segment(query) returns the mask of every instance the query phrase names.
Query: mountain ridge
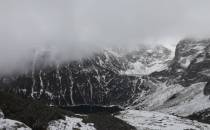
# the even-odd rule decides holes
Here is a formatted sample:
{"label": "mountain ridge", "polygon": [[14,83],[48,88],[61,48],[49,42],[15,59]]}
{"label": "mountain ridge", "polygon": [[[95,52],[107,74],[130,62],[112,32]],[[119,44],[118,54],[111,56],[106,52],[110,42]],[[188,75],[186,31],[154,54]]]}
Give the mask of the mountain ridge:
{"label": "mountain ridge", "polygon": [[185,117],[191,119],[195,119],[209,124],[208,117],[202,113],[209,113],[210,103],[209,99],[210,89],[210,39],[204,39],[199,40],[187,38],[182,40],[177,44],[174,57],[173,57],[173,51],[161,46],[154,48],[145,48],[129,52],[120,51],[120,50],[115,51],[111,49],[107,49],[100,53],[96,53],[91,57],[89,57],[79,60],[72,61],[68,63],[49,66],[42,68],[39,63],[32,66],[33,67],[32,72],[9,78],[5,77],[1,78],[0,82],[2,91],[14,93],[26,98],[31,98],[42,101],[48,105],[53,106],[67,106],[83,104],[96,105],[119,105],[124,107],[129,110],[134,110],[155,111],[171,115]]}

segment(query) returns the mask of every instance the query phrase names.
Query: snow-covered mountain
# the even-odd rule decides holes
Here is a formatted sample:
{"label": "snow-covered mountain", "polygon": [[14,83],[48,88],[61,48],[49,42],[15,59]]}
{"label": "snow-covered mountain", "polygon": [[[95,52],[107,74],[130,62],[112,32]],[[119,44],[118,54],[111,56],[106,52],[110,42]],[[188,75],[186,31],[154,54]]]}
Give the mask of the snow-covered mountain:
{"label": "snow-covered mountain", "polygon": [[[65,106],[75,105],[79,104],[118,105],[126,107],[128,113],[133,111],[144,116],[135,117],[131,120],[133,114],[125,114],[117,116],[121,119],[126,121],[132,125],[133,119],[137,123],[137,127],[147,128],[143,125],[138,125],[140,120],[140,124],[150,124],[159,125],[165,123],[165,125],[160,127],[154,127],[154,129],[174,129],[181,125],[183,129],[209,129],[208,125],[179,118],[184,117],[209,123],[209,116],[210,102],[209,98],[210,92],[210,39],[204,39],[200,40],[192,39],[183,39],[177,44],[175,52],[162,46],[150,48],[146,47],[137,49],[132,51],[126,51],[119,49],[109,49],[93,54],[92,56],[62,64],[58,64],[42,65],[43,58],[47,58],[44,54],[33,60],[31,72],[11,77],[1,77],[1,86],[7,86],[0,89],[11,92],[25,97],[43,101],[48,105]],[[171,122],[166,122],[167,118]],[[147,120],[153,120],[148,123]],[[60,120],[61,123],[66,121]],[[68,127],[72,127],[71,123]],[[161,115],[162,118],[157,118]],[[153,122],[158,122],[157,124]]]}

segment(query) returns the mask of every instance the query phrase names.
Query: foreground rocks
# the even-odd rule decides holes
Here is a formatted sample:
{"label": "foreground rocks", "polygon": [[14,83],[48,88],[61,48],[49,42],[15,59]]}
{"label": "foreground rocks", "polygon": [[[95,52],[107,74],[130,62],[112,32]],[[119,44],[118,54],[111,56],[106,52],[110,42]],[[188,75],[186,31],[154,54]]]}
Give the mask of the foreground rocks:
{"label": "foreground rocks", "polygon": [[3,112],[2,112],[0,108],[0,130],[31,130],[31,128],[30,128],[23,123],[21,122],[9,119],[5,119],[4,116]]}

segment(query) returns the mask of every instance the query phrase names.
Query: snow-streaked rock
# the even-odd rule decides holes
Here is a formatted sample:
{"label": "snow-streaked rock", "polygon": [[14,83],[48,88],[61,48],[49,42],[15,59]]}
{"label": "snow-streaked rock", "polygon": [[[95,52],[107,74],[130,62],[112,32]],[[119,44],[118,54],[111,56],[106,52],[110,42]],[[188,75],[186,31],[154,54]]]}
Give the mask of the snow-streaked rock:
{"label": "snow-streaked rock", "polygon": [[83,123],[81,118],[71,117],[67,117],[66,115],[65,120],[62,119],[53,121],[49,123],[49,125],[47,129],[48,130],[76,130],[74,129],[83,130],[97,130],[94,128],[94,124],[90,123],[84,124],[86,123]]}
{"label": "snow-streaked rock", "polygon": [[125,110],[127,111],[123,111],[118,115],[116,117],[125,121],[131,125],[135,126],[137,129],[138,130],[185,130],[189,129],[196,130],[208,130],[210,129],[210,125],[202,123],[199,123],[199,122],[181,118],[171,115],[158,112],[148,111],[130,110]]}

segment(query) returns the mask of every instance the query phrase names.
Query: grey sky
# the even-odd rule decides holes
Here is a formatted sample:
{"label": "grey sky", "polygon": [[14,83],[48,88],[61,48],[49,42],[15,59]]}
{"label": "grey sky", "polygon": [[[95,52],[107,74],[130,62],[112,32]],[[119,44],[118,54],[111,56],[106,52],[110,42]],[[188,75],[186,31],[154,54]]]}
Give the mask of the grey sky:
{"label": "grey sky", "polygon": [[174,44],[183,37],[209,37],[210,31],[209,23],[210,24],[210,0],[0,0],[0,73],[4,70],[12,70],[19,67],[23,68],[27,61],[33,57],[34,49],[38,49],[45,50],[45,48],[49,48],[55,53],[60,55],[64,59],[69,59],[81,57],[88,54],[96,49],[107,47],[118,46],[132,47],[138,44],[146,43],[151,44],[165,44],[169,45]]}

